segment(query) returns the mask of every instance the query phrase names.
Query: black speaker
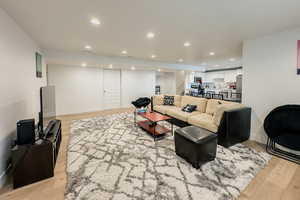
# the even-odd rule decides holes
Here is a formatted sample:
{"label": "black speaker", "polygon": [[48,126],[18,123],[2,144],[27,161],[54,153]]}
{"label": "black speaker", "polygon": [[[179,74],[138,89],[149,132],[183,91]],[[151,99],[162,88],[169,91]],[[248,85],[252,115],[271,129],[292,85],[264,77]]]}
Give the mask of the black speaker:
{"label": "black speaker", "polygon": [[25,120],[21,120],[17,122],[17,142],[16,140],[17,145],[32,144],[36,143],[35,142],[35,120],[33,119],[27,119]]}

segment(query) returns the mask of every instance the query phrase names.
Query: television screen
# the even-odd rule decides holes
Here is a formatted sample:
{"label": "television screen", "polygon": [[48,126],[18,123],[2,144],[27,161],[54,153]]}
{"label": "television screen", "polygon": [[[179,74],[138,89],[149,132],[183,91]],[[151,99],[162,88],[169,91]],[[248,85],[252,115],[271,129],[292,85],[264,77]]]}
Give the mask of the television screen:
{"label": "television screen", "polygon": [[40,122],[42,132],[43,130],[43,133],[45,129],[50,121],[56,118],[56,113],[55,94],[55,86],[47,86],[45,87],[41,87],[40,93],[41,103],[41,113],[40,120],[42,120],[42,122]]}

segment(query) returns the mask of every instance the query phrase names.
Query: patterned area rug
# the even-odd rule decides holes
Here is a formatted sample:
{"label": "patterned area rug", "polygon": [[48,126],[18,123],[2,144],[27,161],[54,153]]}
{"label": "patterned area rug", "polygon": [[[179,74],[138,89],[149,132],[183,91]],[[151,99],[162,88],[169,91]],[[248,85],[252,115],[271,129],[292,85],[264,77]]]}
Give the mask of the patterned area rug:
{"label": "patterned area rug", "polygon": [[[267,154],[262,152],[258,152],[241,144],[236,145],[228,149],[218,145],[217,158],[213,161],[205,164],[198,170],[191,167],[192,166],[176,155],[174,149],[174,142],[171,134],[160,140],[154,142],[152,137],[148,135],[142,130],[133,125],[133,113],[124,113],[109,116],[73,121],[71,128],[71,137],[68,149],[68,164],[67,168],[68,178],[68,186],[65,197],[69,200],[73,199],[104,200],[125,200],[129,199],[148,200],[159,200],[163,199],[182,200],[197,200],[201,199],[206,200],[224,200],[237,198],[240,193],[249,183],[259,170],[264,167],[271,157]],[[165,126],[169,126],[168,122],[163,122]]]}

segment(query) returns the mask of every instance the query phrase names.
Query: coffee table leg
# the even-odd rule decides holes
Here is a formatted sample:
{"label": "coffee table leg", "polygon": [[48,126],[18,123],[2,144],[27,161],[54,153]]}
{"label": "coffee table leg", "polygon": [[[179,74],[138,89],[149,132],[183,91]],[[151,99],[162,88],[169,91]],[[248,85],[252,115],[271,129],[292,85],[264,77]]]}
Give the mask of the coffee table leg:
{"label": "coffee table leg", "polygon": [[155,135],[156,129],[156,122],[154,125],[154,130],[153,134],[154,142],[156,141],[156,133]]}
{"label": "coffee table leg", "polygon": [[134,125],[137,126],[136,119],[136,109],[134,112]]}
{"label": "coffee table leg", "polygon": [[173,123],[171,123],[171,131],[173,137],[174,135]]}

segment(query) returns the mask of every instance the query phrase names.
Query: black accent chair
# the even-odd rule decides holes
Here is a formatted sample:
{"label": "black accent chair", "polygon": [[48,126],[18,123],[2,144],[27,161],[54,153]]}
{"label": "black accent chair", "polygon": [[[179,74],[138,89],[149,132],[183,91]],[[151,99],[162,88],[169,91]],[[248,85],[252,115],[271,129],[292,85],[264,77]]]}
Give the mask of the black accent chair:
{"label": "black accent chair", "polygon": [[139,108],[146,107],[151,103],[151,99],[147,97],[143,97],[138,99],[135,101],[130,102],[136,107],[134,108]]}
{"label": "black accent chair", "polygon": [[[268,136],[266,151],[271,154],[288,160],[296,163],[300,165],[300,105],[285,105],[276,108],[269,113],[264,121],[264,127],[265,131]],[[294,151],[299,151],[299,155],[287,151],[282,149],[283,148],[278,148],[278,145]]]}

